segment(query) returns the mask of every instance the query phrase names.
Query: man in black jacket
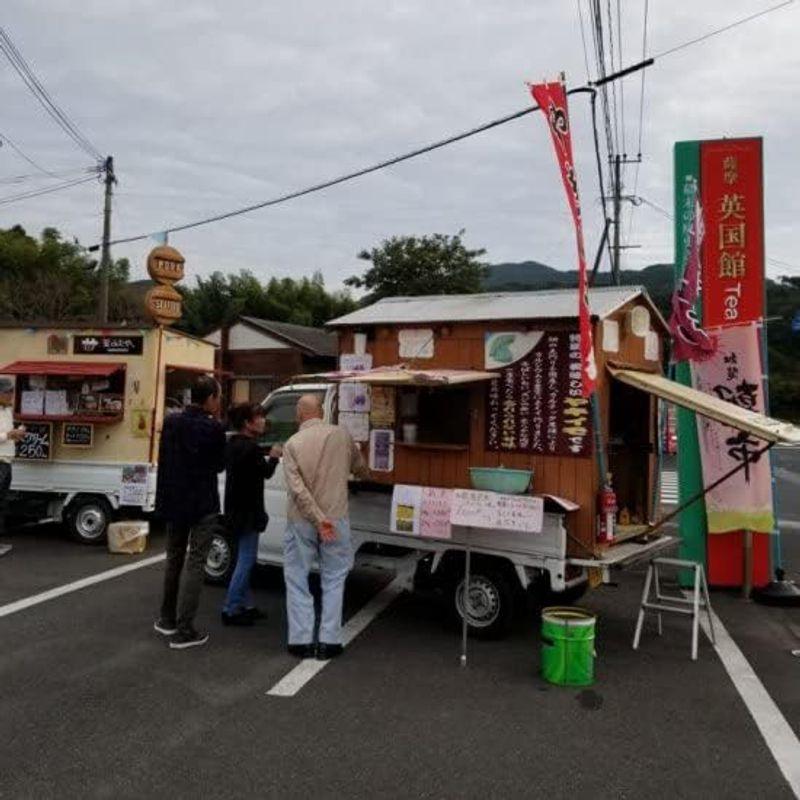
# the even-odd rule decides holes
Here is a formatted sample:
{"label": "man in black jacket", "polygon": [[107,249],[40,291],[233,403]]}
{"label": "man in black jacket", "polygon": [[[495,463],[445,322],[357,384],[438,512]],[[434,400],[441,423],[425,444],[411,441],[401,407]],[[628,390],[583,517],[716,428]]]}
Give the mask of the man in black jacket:
{"label": "man in black jacket", "polygon": [[[220,505],[217,474],[224,469],[225,435],[223,427],[216,419],[220,402],[220,386],[213,378],[203,375],[198,377],[191,388],[191,405],[181,413],[165,417],[160,441],[156,506],[156,514],[168,523],[167,561],[160,617],[154,625],[156,631],[170,638],[170,648],[182,649],[205,644],[209,637],[196,631],[194,625],[203,579],[204,567],[213,536],[219,525]],[[179,605],[180,578],[186,560],[186,571]],[[186,559],[187,544],[190,552]]]}

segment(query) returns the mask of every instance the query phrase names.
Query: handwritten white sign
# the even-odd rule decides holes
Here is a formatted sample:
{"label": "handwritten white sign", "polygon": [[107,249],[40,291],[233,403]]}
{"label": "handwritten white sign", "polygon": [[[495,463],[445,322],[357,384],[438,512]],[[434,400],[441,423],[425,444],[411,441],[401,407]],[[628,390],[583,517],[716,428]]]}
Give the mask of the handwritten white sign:
{"label": "handwritten white sign", "polygon": [[497,498],[497,529],[538,533],[542,531],[543,524],[544,502],[543,498],[523,495],[511,495],[499,494]]}
{"label": "handwritten white sign", "polygon": [[487,528],[495,528],[497,524],[497,495],[493,493],[461,489],[455,489],[453,493],[453,499],[450,520],[453,525]]}

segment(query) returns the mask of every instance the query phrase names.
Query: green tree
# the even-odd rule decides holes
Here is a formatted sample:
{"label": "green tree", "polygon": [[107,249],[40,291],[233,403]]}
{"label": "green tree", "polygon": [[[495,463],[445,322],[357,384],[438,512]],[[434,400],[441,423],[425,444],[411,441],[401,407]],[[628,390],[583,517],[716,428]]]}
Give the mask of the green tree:
{"label": "green tree", "polygon": [[[76,241],[66,241],[55,228],[44,228],[39,240],[29,236],[20,225],[6,230],[0,229],[0,318],[11,321],[47,321],[54,322],[75,319],[91,320],[96,316],[100,286],[99,266]],[[110,270],[111,319],[125,319],[131,316],[131,300],[123,288],[128,284],[129,264],[125,258],[112,263]]]}
{"label": "green tree", "polygon": [[370,262],[370,266],[362,276],[353,276],[345,281],[346,285],[367,290],[366,301],[373,301],[384,297],[420,295],[475,293],[480,291],[488,270],[487,265],[479,260],[487,252],[483,249],[469,250],[462,242],[463,230],[453,236],[438,234],[420,237],[412,236],[397,236],[383,241],[379,247],[360,252],[357,258]]}
{"label": "green tree", "polygon": [[287,278],[273,278],[264,285],[250,272],[246,270],[227,276],[217,271],[207,278],[198,278],[194,287],[183,287],[184,315],[178,326],[189,332],[203,335],[216,328],[230,323],[241,315],[311,326],[320,326],[329,320],[353,310],[357,305],[347,291],[329,292],[325,287],[323,277],[318,271],[310,278],[295,279]]}

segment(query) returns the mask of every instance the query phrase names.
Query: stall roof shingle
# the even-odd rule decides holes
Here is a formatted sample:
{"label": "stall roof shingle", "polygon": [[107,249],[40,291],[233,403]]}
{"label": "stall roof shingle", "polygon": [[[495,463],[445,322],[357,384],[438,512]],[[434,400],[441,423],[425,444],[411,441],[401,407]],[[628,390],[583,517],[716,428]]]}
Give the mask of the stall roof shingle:
{"label": "stall roof shingle", "polygon": [[[578,289],[554,289],[550,290],[519,292],[503,292],[461,295],[445,295],[385,298],[371,305],[330,321],[328,326],[353,326],[383,324],[398,324],[535,319],[565,319],[578,318]],[[642,286],[624,286],[620,287],[599,287],[589,291],[589,302],[593,317],[605,318],[627,303],[643,295],[657,315],[657,310]]]}

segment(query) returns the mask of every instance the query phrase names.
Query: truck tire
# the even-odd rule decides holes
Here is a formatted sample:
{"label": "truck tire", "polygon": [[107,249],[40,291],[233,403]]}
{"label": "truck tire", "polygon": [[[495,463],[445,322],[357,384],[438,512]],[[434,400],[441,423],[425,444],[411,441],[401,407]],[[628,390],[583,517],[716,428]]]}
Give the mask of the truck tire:
{"label": "truck tire", "polygon": [[[513,583],[506,570],[492,566],[477,565],[471,570],[470,583],[470,612],[468,616],[469,635],[482,639],[497,639],[506,636],[513,627],[519,605]],[[463,623],[464,607],[464,574],[450,581],[450,591],[447,600],[451,617],[459,626]]]}
{"label": "truck tire", "polygon": [[67,507],[65,515],[66,530],[73,539],[83,544],[92,545],[105,544],[108,526],[111,521],[113,513],[112,507],[105,497],[97,495],[78,495]]}
{"label": "truck tire", "polygon": [[217,585],[227,585],[235,568],[237,556],[237,543],[235,538],[226,532],[219,530],[214,533],[205,565],[205,581],[210,584]]}

